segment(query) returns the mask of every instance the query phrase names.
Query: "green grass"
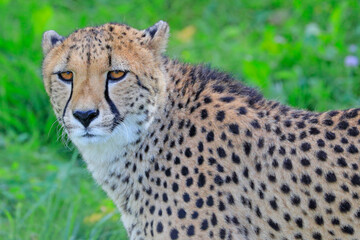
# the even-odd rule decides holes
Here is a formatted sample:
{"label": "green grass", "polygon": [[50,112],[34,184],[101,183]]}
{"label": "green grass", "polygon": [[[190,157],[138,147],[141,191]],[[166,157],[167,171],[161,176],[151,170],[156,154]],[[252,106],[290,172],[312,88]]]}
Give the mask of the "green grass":
{"label": "green grass", "polygon": [[359,50],[350,53],[349,46],[354,45],[360,48],[360,4],[358,0],[330,1],[316,0],[290,1],[286,0],[232,1],[172,1],[168,0],[142,1],[138,0],[117,2],[105,0],[76,1],[64,0],[45,1],[41,0],[16,1],[0,0],[0,191],[0,239],[126,239],[126,234],[120,223],[119,215],[114,205],[94,182],[88,173],[76,150],[67,148],[58,138],[58,125],[42,85],[41,74],[41,35],[46,30],[52,29],[63,35],[67,35],[77,28],[109,22],[124,22],[137,28],[146,28],[161,19],[170,23],[171,31],[168,55],[193,63],[208,63],[215,67],[232,73],[247,84],[258,88],[265,96],[296,107],[319,111],[331,109],[341,109],[359,106],[360,100],[359,67],[350,67],[343,65],[347,55],[359,56]]}

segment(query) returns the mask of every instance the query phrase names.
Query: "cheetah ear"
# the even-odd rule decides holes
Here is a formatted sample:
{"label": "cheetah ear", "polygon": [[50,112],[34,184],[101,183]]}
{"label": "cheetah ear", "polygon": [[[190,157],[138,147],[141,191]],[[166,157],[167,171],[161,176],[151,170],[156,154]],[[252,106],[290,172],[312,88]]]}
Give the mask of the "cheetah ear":
{"label": "cheetah ear", "polygon": [[157,53],[162,54],[166,49],[169,36],[169,26],[166,22],[162,21],[158,22],[152,26],[144,30],[144,32],[147,36],[147,45],[149,49],[153,50]]}
{"label": "cheetah ear", "polygon": [[59,34],[52,30],[48,30],[50,31],[46,31],[43,35],[42,43],[42,47],[44,55],[48,55],[47,54],[52,48],[58,44],[62,43],[65,38],[65,37],[59,35]]}

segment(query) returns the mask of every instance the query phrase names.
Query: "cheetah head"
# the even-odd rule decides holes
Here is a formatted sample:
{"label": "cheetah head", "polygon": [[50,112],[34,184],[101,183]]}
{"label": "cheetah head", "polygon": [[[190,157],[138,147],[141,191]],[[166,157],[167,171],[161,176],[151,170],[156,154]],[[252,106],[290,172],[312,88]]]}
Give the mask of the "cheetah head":
{"label": "cheetah head", "polygon": [[121,139],[126,143],[134,142],[151,122],[154,113],[161,100],[161,96],[165,93],[166,77],[162,64],[162,54],[166,48],[169,32],[169,28],[166,22],[161,21],[145,30],[137,30],[126,25],[116,24],[107,24],[97,27],[91,27],[78,30],[65,38],[51,30],[44,33],[42,43],[44,58],[42,69],[44,84],[57,118],[72,141],[76,146],[96,144],[107,141],[112,138]]}

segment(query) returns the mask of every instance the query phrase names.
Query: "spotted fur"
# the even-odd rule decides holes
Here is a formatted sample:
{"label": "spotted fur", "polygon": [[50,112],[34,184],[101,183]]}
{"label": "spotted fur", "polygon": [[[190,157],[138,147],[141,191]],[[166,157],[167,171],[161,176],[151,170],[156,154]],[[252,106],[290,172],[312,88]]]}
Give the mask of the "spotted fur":
{"label": "spotted fur", "polygon": [[[360,120],[359,109],[318,113],[294,109],[265,99],[256,91],[243,85],[227,74],[201,66],[194,66],[181,63],[163,56],[167,41],[169,28],[165,22],[160,22],[146,30],[137,30],[125,25],[111,24],[78,30],[65,39],[53,31],[44,33],[43,46],[45,57],[43,65],[44,83],[56,115],[74,144],[78,147],[92,175],[118,207],[130,239],[360,239],[360,175],[359,130]],[[86,128],[72,116],[74,111],[97,109],[100,113]],[[125,78],[117,83],[107,80],[107,71],[120,70],[128,72]],[[72,71],[74,75],[73,83],[63,83],[55,74],[62,71]]]}

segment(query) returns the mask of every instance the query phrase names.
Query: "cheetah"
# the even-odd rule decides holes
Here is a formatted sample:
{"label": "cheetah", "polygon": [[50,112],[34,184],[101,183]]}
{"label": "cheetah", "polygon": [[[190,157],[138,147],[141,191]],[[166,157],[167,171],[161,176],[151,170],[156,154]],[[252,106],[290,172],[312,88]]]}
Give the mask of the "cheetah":
{"label": "cheetah", "polygon": [[73,143],[79,150],[92,176],[114,202],[121,213],[121,218],[130,239],[314,239],[360,239],[360,143],[359,132],[360,118],[359,109],[342,110],[319,113],[295,109],[265,98],[254,89],[244,85],[228,74],[200,65],[185,64],[164,55],[169,35],[169,25],[162,21],[144,30],[138,30],[123,24],[112,23],[78,30],[67,37],[62,37],[52,30],[44,33],[42,43],[44,58],[42,69],[45,88],[58,120]]}

